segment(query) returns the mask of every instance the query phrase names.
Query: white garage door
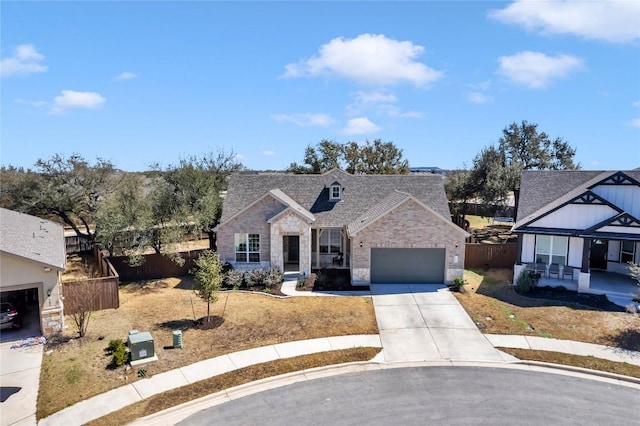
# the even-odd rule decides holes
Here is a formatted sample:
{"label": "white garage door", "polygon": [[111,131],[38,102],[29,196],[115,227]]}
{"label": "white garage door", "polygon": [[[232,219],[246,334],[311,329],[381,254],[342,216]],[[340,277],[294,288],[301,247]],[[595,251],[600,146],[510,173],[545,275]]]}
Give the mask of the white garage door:
{"label": "white garage door", "polygon": [[371,248],[371,283],[444,283],[445,271],[445,248]]}

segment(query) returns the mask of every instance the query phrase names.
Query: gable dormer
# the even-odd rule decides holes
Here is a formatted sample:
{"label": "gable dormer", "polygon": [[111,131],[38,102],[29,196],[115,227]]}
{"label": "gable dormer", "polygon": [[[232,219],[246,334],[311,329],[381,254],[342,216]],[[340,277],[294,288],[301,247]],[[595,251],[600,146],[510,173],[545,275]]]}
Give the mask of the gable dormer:
{"label": "gable dormer", "polygon": [[332,201],[339,201],[342,199],[343,191],[343,187],[338,181],[334,181],[334,182],[329,185],[328,184],[329,194],[329,200]]}

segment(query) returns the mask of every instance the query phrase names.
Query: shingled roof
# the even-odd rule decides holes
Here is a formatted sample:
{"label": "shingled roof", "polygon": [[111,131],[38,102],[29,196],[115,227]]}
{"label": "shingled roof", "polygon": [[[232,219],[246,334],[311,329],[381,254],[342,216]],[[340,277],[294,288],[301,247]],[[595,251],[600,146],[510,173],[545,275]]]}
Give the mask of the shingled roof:
{"label": "shingled roof", "polygon": [[42,264],[63,271],[66,264],[66,253],[63,226],[57,223],[26,214],[6,209],[0,207],[0,251],[38,262]]}
{"label": "shingled roof", "polygon": [[[521,182],[520,194],[517,217],[520,221],[555,201],[567,196],[567,194],[572,193],[576,190],[581,191],[586,191],[588,186],[598,180],[614,174],[617,171],[603,171],[567,170],[545,171],[523,171]],[[623,171],[626,175],[640,182],[640,170]]]}
{"label": "shingled roof", "polygon": [[[451,220],[450,213],[444,189],[444,181],[442,176],[429,174],[421,175],[352,175],[338,169],[319,175],[277,174],[253,174],[239,173],[231,176],[221,218],[221,225],[249,206],[253,202],[272,190],[279,189],[316,218],[314,224],[320,227],[342,227],[352,222],[397,191],[409,194],[447,220]],[[329,186],[335,181],[343,187],[342,197],[341,201],[329,201]]]}

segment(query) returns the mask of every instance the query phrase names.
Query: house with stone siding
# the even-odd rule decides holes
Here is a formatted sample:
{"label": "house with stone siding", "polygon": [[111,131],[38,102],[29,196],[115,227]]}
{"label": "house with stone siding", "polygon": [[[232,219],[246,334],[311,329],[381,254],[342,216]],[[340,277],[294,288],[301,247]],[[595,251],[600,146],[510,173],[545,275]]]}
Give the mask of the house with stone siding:
{"label": "house with stone siding", "polygon": [[463,274],[466,232],[452,222],[444,188],[444,176],[435,174],[399,175],[353,175],[337,168],[322,174],[304,175],[281,173],[239,173],[231,176],[223,207],[221,221],[217,228],[217,247],[220,258],[239,270],[266,269],[276,266],[285,271],[294,271],[306,275],[323,268],[349,269],[353,285],[376,283],[449,283]]}

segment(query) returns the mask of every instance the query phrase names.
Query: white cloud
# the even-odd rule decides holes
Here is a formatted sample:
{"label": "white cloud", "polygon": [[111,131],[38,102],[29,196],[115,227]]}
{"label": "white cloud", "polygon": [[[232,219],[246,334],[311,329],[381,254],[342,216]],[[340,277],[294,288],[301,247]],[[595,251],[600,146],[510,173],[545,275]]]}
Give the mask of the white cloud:
{"label": "white cloud", "polygon": [[297,125],[302,126],[312,126],[325,127],[331,125],[334,121],[329,114],[325,114],[299,113],[301,114],[276,114],[271,117],[277,121],[284,122],[291,122]]}
{"label": "white cloud", "polygon": [[632,106],[640,108],[640,101],[636,101],[632,103]]}
{"label": "white cloud", "polygon": [[481,91],[485,91],[489,89],[492,85],[492,81],[491,80],[487,80],[485,81],[471,84],[468,86],[474,90]]}
{"label": "white cloud", "polygon": [[399,100],[395,95],[385,90],[367,92],[359,91],[353,95],[354,100],[351,104],[347,105],[346,110],[347,115],[352,116],[361,115],[369,111],[374,111],[375,113],[382,114],[393,117],[408,118],[419,118],[423,115],[419,112],[409,111],[404,111],[394,104]]}
{"label": "white cloud", "polygon": [[381,128],[373,123],[366,117],[361,117],[357,118],[351,119],[348,122],[346,127],[342,129],[342,133],[349,135],[357,135],[370,134],[375,133],[381,130]]}
{"label": "white cloud", "polygon": [[62,95],[54,98],[54,104],[50,112],[52,114],[63,114],[72,109],[97,109],[102,107],[106,100],[106,99],[96,92],[80,92],[69,90],[62,90]]}
{"label": "white cloud", "polygon": [[138,77],[137,74],[130,72],[123,72],[114,78],[117,80],[126,80],[133,79]]}
{"label": "white cloud", "polygon": [[319,55],[293,64],[287,64],[283,77],[288,78],[306,76],[333,75],[346,78],[364,84],[390,85],[402,82],[408,82],[418,86],[426,86],[442,77],[443,73],[435,70],[416,60],[424,53],[424,46],[415,45],[409,41],[399,41],[387,38],[383,35],[363,34],[353,39],[337,38],[320,47]]}
{"label": "white cloud", "polygon": [[573,72],[583,67],[582,60],[576,57],[567,55],[550,56],[537,52],[525,51],[509,56],[503,56],[498,59],[500,66],[498,73],[506,77],[510,80],[518,84],[522,84],[534,88],[545,88],[554,80],[567,77]]}
{"label": "white cloud", "polygon": [[13,100],[15,101],[14,102],[18,104],[32,106],[36,107],[40,107],[44,106],[48,103],[44,101],[36,101],[26,100],[21,98],[17,98]]}
{"label": "white cloud", "polygon": [[631,124],[632,124],[633,127],[640,128],[640,118],[635,118],[637,119],[632,120]]}
{"label": "white cloud", "polygon": [[266,151],[262,151],[262,155],[267,156],[274,156],[275,154],[275,152],[270,150],[264,150]]}
{"label": "white cloud", "polygon": [[626,42],[640,39],[640,2],[633,0],[601,0],[595,1],[573,0],[558,0],[536,1],[517,0],[503,9],[490,12],[488,16],[503,23],[519,25],[530,31],[538,31],[544,34],[573,34],[589,39],[604,40],[610,42]]}
{"label": "white cloud", "polygon": [[489,96],[479,92],[473,92],[468,95],[468,98],[469,102],[477,104],[483,104],[491,102],[493,98]]}
{"label": "white cloud", "polygon": [[14,55],[10,57],[2,58],[0,62],[0,76],[7,77],[17,75],[26,75],[34,73],[40,73],[48,71],[48,67],[41,64],[45,57],[39,53],[38,53],[33,44],[24,44],[19,46],[14,50]]}

